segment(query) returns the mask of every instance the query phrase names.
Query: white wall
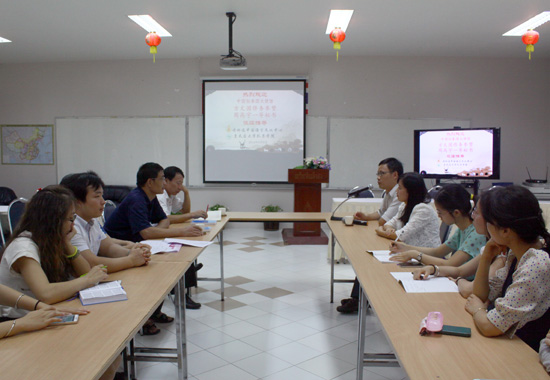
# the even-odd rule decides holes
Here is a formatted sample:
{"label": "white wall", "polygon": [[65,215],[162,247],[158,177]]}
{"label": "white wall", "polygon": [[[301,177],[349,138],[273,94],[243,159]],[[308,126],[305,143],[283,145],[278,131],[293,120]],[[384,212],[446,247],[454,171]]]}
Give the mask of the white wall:
{"label": "white wall", "polygon": [[[244,75],[307,75],[309,79],[309,116],[330,116],[388,118],[416,118],[470,119],[473,127],[502,127],[502,180],[519,182],[526,177],[525,166],[529,167],[533,176],[543,176],[550,161],[548,146],[550,139],[550,59],[515,59],[360,57],[342,57],[337,63],[333,57],[247,57],[249,68]],[[53,124],[56,117],[79,116],[168,116],[201,114],[201,77],[229,75],[217,67],[218,58],[159,60],[154,64],[149,60],[0,65],[0,124]],[[277,202],[286,210],[291,210],[293,202],[292,190],[285,188],[255,189],[243,188],[192,190],[192,197],[200,204],[227,199],[227,206],[233,210],[256,211],[263,204]],[[0,165],[0,185],[12,187],[18,195],[30,197],[34,190],[56,181],[55,166]],[[343,191],[324,190],[322,207],[328,211],[331,196],[343,196]],[[374,183],[376,178],[358,179],[357,183]],[[400,155],[388,148],[388,155]]]}

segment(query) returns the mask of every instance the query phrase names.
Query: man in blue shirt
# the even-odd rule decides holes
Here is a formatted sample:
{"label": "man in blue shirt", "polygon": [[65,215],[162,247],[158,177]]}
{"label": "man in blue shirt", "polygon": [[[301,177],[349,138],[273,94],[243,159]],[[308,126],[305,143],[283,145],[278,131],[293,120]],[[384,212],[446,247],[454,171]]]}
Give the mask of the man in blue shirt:
{"label": "man in blue shirt", "polygon": [[[200,236],[204,233],[199,226],[192,226],[169,229],[170,222],[159,203],[156,195],[164,192],[164,174],[163,167],[156,163],[149,162],[142,165],[139,169],[137,175],[137,188],[131,191],[106,221],[104,227],[108,235],[114,238],[136,242],[144,240],[172,237],[185,237]],[[151,320],[158,323],[171,323],[174,319],[161,312],[162,305],[153,313]],[[187,294],[186,299],[186,309],[199,309],[202,304],[194,302]],[[151,334],[159,333],[154,323],[152,328],[146,325],[147,329],[152,330]],[[194,277],[196,269],[192,268],[191,273],[186,273],[186,277]]]}
{"label": "man in blue shirt", "polygon": [[104,227],[109,236],[119,239],[137,242],[144,240],[172,237],[199,236],[203,233],[201,227],[193,226],[169,229],[170,222],[155,196],[164,192],[164,172],[161,165],[154,163],[147,163],[141,166],[137,174],[137,188],[131,191],[106,222]]}

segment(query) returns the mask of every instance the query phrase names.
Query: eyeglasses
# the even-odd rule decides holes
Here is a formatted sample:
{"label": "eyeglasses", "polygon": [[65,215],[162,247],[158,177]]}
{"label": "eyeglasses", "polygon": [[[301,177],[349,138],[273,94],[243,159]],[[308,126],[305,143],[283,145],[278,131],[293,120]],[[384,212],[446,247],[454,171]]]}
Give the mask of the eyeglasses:
{"label": "eyeglasses", "polygon": [[477,215],[477,206],[478,205],[474,206],[470,213],[470,214],[472,217],[476,215]]}
{"label": "eyeglasses", "polygon": [[391,172],[380,171],[379,170],[376,174],[377,177],[381,177],[385,175],[386,174],[387,174]]}
{"label": "eyeglasses", "polygon": [[67,218],[67,222],[68,220],[69,222],[74,223],[76,219],[76,213],[74,213],[71,217]]}

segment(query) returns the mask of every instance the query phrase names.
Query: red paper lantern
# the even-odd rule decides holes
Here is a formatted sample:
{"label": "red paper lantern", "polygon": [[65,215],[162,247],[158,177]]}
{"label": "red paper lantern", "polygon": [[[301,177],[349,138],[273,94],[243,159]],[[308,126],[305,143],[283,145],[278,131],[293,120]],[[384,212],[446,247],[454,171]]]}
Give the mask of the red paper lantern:
{"label": "red paper lantern", "polygon": [[152,33],[147,34],[145,40],[145,41],[150,47],[150,53],[153,54],[154,60],[155,63],[155,55],[157,52],[157,46],[160,45],[161,41],[161,37],[155,32],[150,32]]}
{"label": "red paper lantern", "polygon": [[539,37],[539,33],[531,29],[528,30],[524,35],[523,33],[522,40],[525,45],[527,45],[526,50],[529,54],[529,61],[531,58],[531,53],[534,52],[534,44],[538,43]]}
{"label": "red paper lantern", "polygon": [[344,31],[341,28],[337,27],[329,34],[330,39],[334,42],[333,47],[337,52],[337,62],[338,60],[338,51],[341,48],[340,43],[344,41],[346,36]]}

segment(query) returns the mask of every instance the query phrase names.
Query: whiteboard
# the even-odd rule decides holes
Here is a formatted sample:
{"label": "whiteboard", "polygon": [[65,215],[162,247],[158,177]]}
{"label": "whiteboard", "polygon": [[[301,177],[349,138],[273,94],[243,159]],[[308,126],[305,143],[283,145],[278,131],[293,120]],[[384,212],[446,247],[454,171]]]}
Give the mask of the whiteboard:
{"label": "whiteboard", "polygon": [[[185,171],[187,186],[203,186],[203,129],[202,116],[182,116],[178,117],[77,117],[56,119],[57,181],[70,173],[94,170],[100,175],[106,184],[126,185],[135,186],[137,169],[145,162],[156,162],[164,167],[175,165]],[[375,174],[379,160],[393,156],[402,161],[406,171],[413,171],[413,130],[418,129],[451,128],[455,126],[470,128],[470,120],[419,119],[385,119],[317,117],[307,116],[305,150],[307,156],[327,156],[332,167],[329,188],[338,189],[348,189],[357,185],[376,184]]]}
{"label": "whiteboard", "polygon": [[187,184],[191,186],[203,186],[203,116],[193,116],[189,117],[188,134],[188,166],[185,172],[186,176]]}
{"label": "whiteboard", "polygon": [[58,183],[66,174],[91,170],[97,172],[106,185],[136,185],[136,175],[139,168],[145,162],[155,162],[164,167],[173,165],[184,169],[186,164],[186,117],[130,117],[94,118],[79,117],[75,118],[56,118],[57,179]]}
{"label": "whiteboard", "polygon": [[389,157],[395,157],[403,163],[405,172],[414,171],[414,138],[413,131],[417,129],[436,129],[451,128],[458,126],[465,128],[470,128],[470,120],[416,119],[382,119],[360,118],[329,118],[329,149],[328,156],[331,167],[329,188],[349,189],[357,185],[365,185],[372,184],[377,187],[375,174],[380,161]]}

